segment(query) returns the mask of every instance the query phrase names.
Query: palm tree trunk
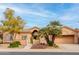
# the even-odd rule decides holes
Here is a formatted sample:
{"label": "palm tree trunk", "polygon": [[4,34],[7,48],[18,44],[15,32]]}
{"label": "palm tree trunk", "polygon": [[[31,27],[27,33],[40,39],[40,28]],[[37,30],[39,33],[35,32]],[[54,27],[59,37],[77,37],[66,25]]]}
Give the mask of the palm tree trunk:
{"label": "palm tree trunk", "polygon": [[55,41],[54,43],[55,39],[55,35],[52,35],[52,42],[54,45]]}

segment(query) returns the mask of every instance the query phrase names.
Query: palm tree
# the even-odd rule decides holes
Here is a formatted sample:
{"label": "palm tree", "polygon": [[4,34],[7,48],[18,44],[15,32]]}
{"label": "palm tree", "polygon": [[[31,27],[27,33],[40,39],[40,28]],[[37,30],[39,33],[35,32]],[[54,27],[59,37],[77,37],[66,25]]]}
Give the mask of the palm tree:
{"label": "palm tree", "polygon": [[49,35],[52,35],[52,42],[54,45],[55,37],[61,35],[62,31],[61,33],[61,26],[62,26],[59,21],[53,21],[48,24],[49,31]]}

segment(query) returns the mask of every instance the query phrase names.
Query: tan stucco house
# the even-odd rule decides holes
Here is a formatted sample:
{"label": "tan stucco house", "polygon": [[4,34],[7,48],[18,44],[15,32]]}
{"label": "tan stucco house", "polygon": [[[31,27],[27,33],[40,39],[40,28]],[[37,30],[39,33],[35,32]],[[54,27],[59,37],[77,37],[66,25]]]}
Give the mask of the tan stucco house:
{"label": "tan stucco house", "polygon": [[[70,28],[66,26],[63,26],[62,29],[62,33],[61,37],[56,37],[55,43],[60,44],[78,44],[79,42],[79,30],[77,30]],[[39,30],[39,28],[35,27],[28,29],[24,29],[23,31],[18,34],[16,34],[16,39],[22,43],[24,45],[30,44],[31,39],[34,32],[38,32]],[[6,33],[4,34],[3,35],[3,42],[10,42],[10,40],[8,36],[7,35],[9,34]],[[44,40],[43,39],[43,41],[44,41]]]}
{"label": "tan stucco house", "polygon": [[70,44],[77,44],[79,40],[79,34],[78,36],[79,32],[79,31],[76,30],[66,26],[65,26],[63,27],[62,28],[62,33],[61,37],[56,37],[55,43],[56,42],[57,43]]}

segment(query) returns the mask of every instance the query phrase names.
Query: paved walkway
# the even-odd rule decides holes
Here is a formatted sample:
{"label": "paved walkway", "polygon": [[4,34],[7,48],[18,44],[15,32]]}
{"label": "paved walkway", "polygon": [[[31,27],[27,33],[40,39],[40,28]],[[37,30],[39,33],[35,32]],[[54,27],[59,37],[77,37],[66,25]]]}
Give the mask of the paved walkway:
{"label": "paved walkway", "polygon": [[25,47],[26,48],[0,48],[0,52],[79,52],[79,45],[77,44],[59,44],[59,47],[61,48],[52,48],[54,47],[50,48],[50,47],[46,49],[29,49]]}

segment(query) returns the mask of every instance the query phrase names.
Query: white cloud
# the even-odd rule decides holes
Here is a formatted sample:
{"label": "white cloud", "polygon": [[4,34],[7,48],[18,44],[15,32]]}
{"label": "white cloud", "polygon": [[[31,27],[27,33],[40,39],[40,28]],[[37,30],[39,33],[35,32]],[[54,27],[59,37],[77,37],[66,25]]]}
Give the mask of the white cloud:
{"label": "white cloud", "polygon": [[[5,10],[6,8],[10,8],[14,10],[16,11],[14,12],[21,14],[25,14],[26,15],[27,14],[36,16],[43,17],[53,17],[57,15],[53,12],[50,12],[46,10],[43,10],[42,8],[42,11],[40,7],[40,10],[33,10],[33,8],[29,9],[29,8],[24,9],[26,8],[21,8],[17,6],[9,5],[0,5],[0,9]],[[37,6],[37,8],[38,8],[38,7]]]}
{"label": "white cloud", "polygon": [[[64,11],[63,15],[60,14],[60,15],[56,14],[56,13],[54,13],[53,11],[52,12],[50,12],[51,11],[45,10],[39,6],[38,5],[32,5],[32,8],[21,8],[19,6],[15,6],[10,4],[2,4],[2,5],[0,5],[0,13],[5,10],[6,8],[11,8],[11,9],[15,10],[16,14],[21,14],[21,15],[30,15],[30,16],[36,16],[37,17],[38,16],[38,17],[51,18],[53,19],[53,18],[56,18],[61,20],[72,20],[77,18],[79,18],[78,14],[79,12],[78,11],[79,11],[79,7],[78,6],[76,7],[76,6],[73,6],[72,8],[66,9]],[[29,6],[28,7],[29,7]],[[33,8],[34,8],[34,9]],[[35,10],[36,9],[36,10]],[[77,14],[77,15],[76,15]],[[59,16],[59,17],[58,16]],[[57,17],[58,17],[58,18]]]}

